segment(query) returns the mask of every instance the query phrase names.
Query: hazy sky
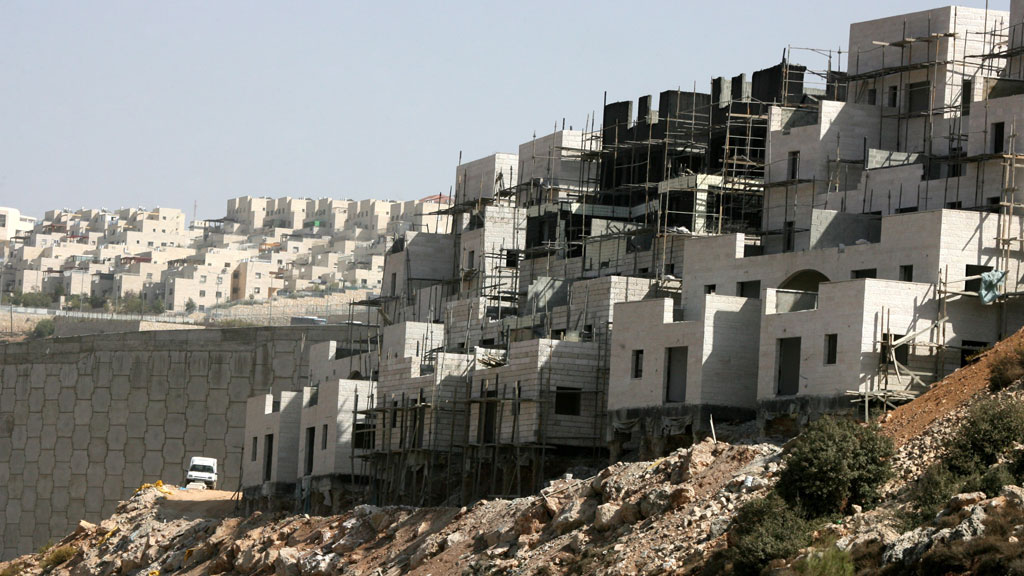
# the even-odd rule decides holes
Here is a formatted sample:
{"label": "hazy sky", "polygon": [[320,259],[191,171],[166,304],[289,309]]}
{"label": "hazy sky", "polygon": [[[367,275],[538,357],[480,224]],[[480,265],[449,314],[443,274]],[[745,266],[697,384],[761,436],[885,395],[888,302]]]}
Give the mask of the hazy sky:
{"label": "hazy sky", "polygon": [[[141,2],[0,0],[0,202],[38,216],[49,208],[170,206],[191,211],[196,201],[200,217],[222,216],[229,196],[250,195],[411,199],[450,190],[460,150],[465,160],[518,150],[518,145],[561,124],[581,127],[592,112],[600,113],[604,91],[611,102],[676,88],[708,90],[711,76],[731,76],[778,64],[785,46],[846,49],[849,23],[939,6],[927,1],[792,2],[787,0],[695,2],[351,2],[181,1]],[[817,67],[823,63],[797,53],[793,60]],[[993,9],[1008,10],[1009,0],[991,3]],[[983,7],[985,1],[971,0],[961,4]]]}

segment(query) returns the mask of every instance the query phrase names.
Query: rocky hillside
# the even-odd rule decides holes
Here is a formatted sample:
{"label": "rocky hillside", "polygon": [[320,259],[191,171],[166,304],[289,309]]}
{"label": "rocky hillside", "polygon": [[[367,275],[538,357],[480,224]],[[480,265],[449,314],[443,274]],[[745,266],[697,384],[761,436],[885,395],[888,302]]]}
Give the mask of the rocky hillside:
{"label": "rocky hillside", "polygon": [[722,545],[732,514],[739,505],[768,489],[779,466],[780,447],[769,444],[734,446],[708,440],[657,461],[612,465],[590,479],[560,478],[536,496],[507,501],[483,501],[464,509],[360,506],[336,518],[258,514],[245,518],[233,516],[230,494],[149,486],[119,506],[115,515],[96,526],[85,523],[47,551],[15,560],[0,567],[4,574],[92,574],[324,574],[661,574],[699,565],[710,551]]}

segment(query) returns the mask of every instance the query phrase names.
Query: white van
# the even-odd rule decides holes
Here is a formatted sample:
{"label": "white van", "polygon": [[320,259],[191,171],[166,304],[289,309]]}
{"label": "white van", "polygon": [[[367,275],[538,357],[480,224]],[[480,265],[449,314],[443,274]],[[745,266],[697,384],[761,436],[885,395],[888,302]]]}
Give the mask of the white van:
{"label": "white van", "polygon": [[201,482],[211,489],[216,489],[217,481],[217,460],[214,458],[200,457],[192,457],[189,466],[186,476],[186,483]]}

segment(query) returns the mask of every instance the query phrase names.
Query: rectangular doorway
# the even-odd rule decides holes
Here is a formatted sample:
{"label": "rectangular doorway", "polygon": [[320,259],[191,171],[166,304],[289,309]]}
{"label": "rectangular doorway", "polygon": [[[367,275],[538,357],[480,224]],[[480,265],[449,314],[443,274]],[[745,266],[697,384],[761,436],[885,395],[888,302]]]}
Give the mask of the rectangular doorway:
{"label": "rectangular doorway", "polygon": [[304,475],[308,476],[312,474],[313,468],[313,456],[315,444],[315,427],[307,427],[306,432],[305,461],[304,470]]}
{"label": "rectangular doorway", "polygon": [[777,350],[777,394],[781,396],[789,396],[796,395],[799,391],[801,338],[796,337],[778,339]]}
{"label": "rectangular doorway", "polygon": [[671,403],[676,402],[680,403],[685,402],[686,398],[687,361],[688,351],[688,347],[670,347],[666,349],[666,369],[665,373],[666,401]]}
{"label": "rectangular doorway", "polygon": [[273,450],[274,438],[273,434],[266,434],[264,442],[264,468],[263,481],[267,482],[271,481],[272,475]]}

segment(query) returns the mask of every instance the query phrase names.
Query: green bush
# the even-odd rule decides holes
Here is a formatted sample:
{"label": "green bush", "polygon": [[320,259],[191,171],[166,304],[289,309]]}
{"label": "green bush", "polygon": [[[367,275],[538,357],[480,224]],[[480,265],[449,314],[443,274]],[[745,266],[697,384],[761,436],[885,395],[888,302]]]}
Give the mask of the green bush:
{"label": "green bush", "polygon": [[1024,377],[1024,346],[1019,346],[993,354],[989,364],[990,369],[989,386],[991,391],[996,392],[1013,384]]}
{"label": "green bush", "polygon": [[855,566],[850,553],[833,546],[831,546],[820,554],[809,556],[796,570],[803,576],[855,576]]}
{"label": "green bush", "polygon": [[894,451],[891,440],[879,433],[878,426],[865,426],[850,420],[826,416],[813,423],[793,441],[785,456],[786,466],[781,475],[778,487],[781,496],[788,502],[814,516],[843,512],[852,504],[870,505],[878,499],[878,489],[891,475],[889,461]]}
{"label": "green bush", "polygon": [[961,477],[982,474],[1018,441],[1024,440],[1024,403],[1013,400],[990,399],[975,404],[971,407],[966,420],[947,445],[944,460],[952,473]]}
{"label": "green bush", "polygon": [[28,307],[47,308],[55,301],[51,295],[37,292],[30,292],[28,293],[16,294],[11,297],[11,301],[14,305]]}
{"label": "green bush", "polygon": [[962,490],[966,492],[980,491],[985,493],[987,497],[991,498],[997,496],[1000,492],[1003,486],[1016,484],[1014,476],[1010,471],[1009,466],[1002,464],[990,468],[983,475],[975,476],[968,482]]}
{"label": "green bush", "polygon": [[47,570],[62,564],[76,555],[76,549],[72,546],[66,545],[50,549],[45,555],[40,565],[43,570]]}
{"label": "green bush", "polygon": [[190,297],[185,304],[185,309],[186,313],[190,314],[195,312],[197,308],[195,301]]}
{"label": "green bush", "polygon": [[55,328],[54,321],[49,318],[44,318],[36,323],[35,327],[33,328],[32,335],[35,338],[46,338],[53,335]]}
{"label": "green bush", "polygon": [[772,493],[764,498],[751,501],[740,508],[733,520],[728,537],[729,547],[726,551],[726,558],[732,562],[736,575],[757,575],[771,560],[791,557],[811,542],[811,532],[809,523],[793,510],[776,494]]}
{"label": "green bush", "polygon": [[1008,470],[1014,478],[1017,485],[1024,485],[1024,449],[1016,449],[1010,457],[1008,463]]}
{"label": "green bush", "polygon": [[952,496],[958,493],[962,481],[953,474],[943,462],[937,462],[928,468],[918,480],[911,493],[911,497],[917,506],[929,516],[934,516],[933,512],[946,505]]}

